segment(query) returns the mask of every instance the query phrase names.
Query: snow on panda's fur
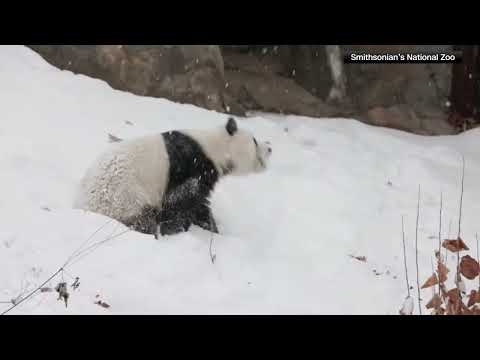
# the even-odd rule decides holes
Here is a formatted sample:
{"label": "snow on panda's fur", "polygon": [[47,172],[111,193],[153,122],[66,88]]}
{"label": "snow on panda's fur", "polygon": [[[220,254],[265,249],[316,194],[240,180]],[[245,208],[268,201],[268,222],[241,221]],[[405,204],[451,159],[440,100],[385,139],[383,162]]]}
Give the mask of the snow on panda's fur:
{"label": "snow on panda's fur", "polygon": [[268,142],[259,143],[249,131],[238,129],[236,122],[233,118],[229,118],[227,124],[217,128],[205,130],[177,130],[138,138],[114,144],[108,151],[101,155],[87,171],[82,180],[75,207],[106,215],[121,222],[137,231],[150,234],[172,234],[187,230],[193,224],[214,232],[218,231],[209,207],[209,196],[219,178],[228,174],[237,175],[261,172],[265,169],[272,150]]}

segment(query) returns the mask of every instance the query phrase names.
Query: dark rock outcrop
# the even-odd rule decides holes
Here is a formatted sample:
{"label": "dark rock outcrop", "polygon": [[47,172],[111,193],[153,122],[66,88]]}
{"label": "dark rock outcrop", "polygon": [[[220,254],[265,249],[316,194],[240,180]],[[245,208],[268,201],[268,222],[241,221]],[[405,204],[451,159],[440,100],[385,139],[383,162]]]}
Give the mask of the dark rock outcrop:
{"label": "dark rock outcrop", "polygon": [[224,81],[223,62],[219,47],[215,45],[191,45],[187,46],[175,45],[29,45],[48,61],[59,68],[104,80],[115,89],[128,91],[138,95],[157,97],[162,97],[183,103],[188,103],[218,111],[224,111],[223,96]]}
{"label": "dark rock outcrop", "polygon": [[[325,45],[230,45],[226,46],[208,45],[29,45],[48,61],[59,68],[104,80],[114,88],[145,96],[159,97],[182,103],[186,103],[221,112],[244,115],[249,111],[261,111],[319,117],[352,117],[373,125],[384,126],[422,134],[453,134],[456,130],[447,122],[448,98],[450,93],[451,73],[450,65],[440,64],[345,64],[342,85],[344,95],[334,101],[329,97],[334,83],[333,75]],[[416,45],[340,45],[341,50],[372,53],[450,50],[450,46]]]}

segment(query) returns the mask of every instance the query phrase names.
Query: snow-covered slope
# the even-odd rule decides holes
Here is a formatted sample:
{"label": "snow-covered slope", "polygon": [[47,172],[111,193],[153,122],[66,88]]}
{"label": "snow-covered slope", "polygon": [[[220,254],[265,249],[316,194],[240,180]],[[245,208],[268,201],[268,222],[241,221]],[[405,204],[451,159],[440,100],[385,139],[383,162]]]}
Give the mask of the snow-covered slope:
{"label": "snow-covered slope", "polygon": [[[138,233],[126,232],[73,260],[62,273],[46,285],[53,287],[63,278],[71,285],[75,276],[80,277],[80,287],[71,293],[68,309],[56,299],[56,292],[37,293],[8,314],[397,314],[406,294],[403,266],[400,217],[405,214],[410,279],[415,279],[414,244],[415,216],[418,184],[422,186],[419,238],[420,278],[425,279],[431,274],[433,247],[437,242],[439,196],[444,193],[444,235],[457,233],[462,153],[467,163],[462,232],[467,243],[473,247],[480,206],[479,130],[454,137],[425,138],[392,130],[370,127],[354,120],[283,117],[265,114],[238,121],[261,138],[271,141],[274,148],[270,171],[260,175],[226,179],[219,184],[213,197],[213,210],[222,234],[213,238],[212,251],[217,258],[213,264],[209,254],[210,234],[198,228],[186,233],[157,240]],[[22,46],[0,46],[0,302],[25,294],[47,279],[99,228],[104,225],[84,247],[125,231],[124,226],[99,215],[72,209],[75,189],[83,173],[94,158],[109,146],[108,133],[125,138],[177,128],[210,127],[224,123],[225,115],[160,99],[140,97],[111,89],[105,82],[53,68],[32,51]],[[107,309],[94,304],[99,298],[112,306]],[[365,256],[368,262],[357,261],[348,255]],[[0,304],[0,312],[8,308],[9,304]]]}

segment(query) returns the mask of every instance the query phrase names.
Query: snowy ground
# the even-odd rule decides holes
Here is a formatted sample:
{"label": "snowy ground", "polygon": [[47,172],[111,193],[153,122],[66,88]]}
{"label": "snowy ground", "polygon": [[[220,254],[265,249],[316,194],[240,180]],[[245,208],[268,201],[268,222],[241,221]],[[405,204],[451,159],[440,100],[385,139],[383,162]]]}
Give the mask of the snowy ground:
{"label": "snowy ground", "polygon": [[[272,142],[274,150],[270,170],[264,174],[223,180],[214,194],[213,209],[222,235],[214,237],[213,245],[216,261],[212,264],[209,253],[210,234],[197,228],[187,233],[156,240],[149,236],[128,232],[105,243],[70,264],[63,275],[70,285],[74,276],[80,276],[81,285],[77,291],[71,291],[68,308],[57,301],[55,293],[38,293],[8,314],[397,314],[406,294],[401,243],[401,216],[406,215],[409,274],[411,280],[416,279],[413,245],[418,184],[422,185],[419,243],[420,277],[424,280],[431,274],[433,247],[437,242],[439,196],[444,193],[444,236],[457,232],[462,153],[467,163],[462,233],[468,245],[475,249],[474,239],[480,206],[479,129],[459,136],[430,138],[369,126],[353,120],[282,117],[265,114],[239,121],[259,137]],[[208,127],[224,123],[225,115],[160,99],[140,97],[113,90],[104,82],[54,68],[24,46],[0,46],[0,302],[7,301],[38,286],[57,270],[100,226],[105,225],[85,246],[123,232],[126,227],[101,216],[72,209],[75,188],[89,163],[109,145],[107,133],[126,138],[177,128]],[[99,298],[112,306],[106,309],[94,304]],[[349,254],[368,258],[366,263],[353,259]],[[59,275],[47,285],[53,287],[62,279]],[[422,294],[427,301],[431,294],[429,289]],[[9,304],[0,304],[0,312],[8,308]]]}

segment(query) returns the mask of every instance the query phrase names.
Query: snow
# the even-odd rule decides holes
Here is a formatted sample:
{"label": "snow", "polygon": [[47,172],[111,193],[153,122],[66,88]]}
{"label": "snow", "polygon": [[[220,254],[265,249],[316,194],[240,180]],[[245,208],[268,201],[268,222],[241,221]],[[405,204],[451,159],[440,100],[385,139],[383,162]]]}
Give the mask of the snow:
{"label": "snow", "polygon": [[[401,216],[405,214],[407,260],[411,285],[416,277],[414,243],[418,184],[422,190],[419,236],[420,279],[424,281],[431,275],[433,248],[437,245],[439,200],[443,191],[443,236],[457,236],[462,153],[466,161],[466,171],[462,231],[465,242],[475,251],[476,217],[480,210],[478,141],[480,129],[449,137],[423,137],[387,129],[372,127],[350,119],[325,119],[259,114],[239,121],[257,137],[272,142],[273,153],[270,169],[263,174],[223,179],[212,197],[212,206],[221,234],[213,236],[211,252],[217,257],[213,264],[210,255],[211,234],[194,226],[188,233],[161,238],[126,231],[125,226],[102,216],[72,208],[76,187],[89,164],[109,146],[108,133],[123,139],[179,128],[207,128],[225,123],[226,115],[161,99],[142,97],[111,89],[105,82],[55,68],[24,46],[0,46],[0,219],[0,302],[5,302],[40,285],[59,269],[74,251],[118,235],[79,256],[66,266],[66,271],[45,285],[54,288],[63,278],[70,285],[78,275],[81,284],[77,290],[69,289],[68,308],[53,292],[37,293],[8,314],[398,314],[407,295],[402,251]],[[423,306],[431,298],[431,288],[422,292]],[[111,305],[107,309],[94,304],[98,299]],[[351,256],[366,256],[365,263]],[[417,305],[415,285],[411,295]],[[0,303],[0,313],[10,305]],[[454,263],[450,253],[447,265]]]}

